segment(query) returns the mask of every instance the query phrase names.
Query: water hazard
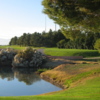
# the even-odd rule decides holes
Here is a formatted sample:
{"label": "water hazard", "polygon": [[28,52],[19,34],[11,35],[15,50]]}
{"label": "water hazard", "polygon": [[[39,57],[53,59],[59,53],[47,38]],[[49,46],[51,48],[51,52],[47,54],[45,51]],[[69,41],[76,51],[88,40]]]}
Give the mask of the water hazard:
{"label": "water hazard", "polygon": [[32,95],[36,95],[46,93],[55,91],[62,90],[62,89],[48,82],[47,82],[39,77],[39,75],[35,74],[33,69],[32,68],[30,69],[26,68],[28,69],[24,68],[23,70],[23,68],[19,69],[14,69],[7,67],[4,67],[0,68],[0,96],[19,96]]}

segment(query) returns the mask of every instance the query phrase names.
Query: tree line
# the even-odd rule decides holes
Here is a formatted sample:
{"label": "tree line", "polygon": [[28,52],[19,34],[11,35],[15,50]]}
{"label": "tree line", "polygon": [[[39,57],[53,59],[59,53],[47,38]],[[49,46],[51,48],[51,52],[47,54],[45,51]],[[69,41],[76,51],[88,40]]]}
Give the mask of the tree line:
{"label": "tree line", "polygon": [[95,49],[95,47],[94,46],[97,40],[100,39],[100,33],[95,33],[97,34],[93,33],[81,33],[81,35],[77,38],[73,39],[75,40],[70,39],[66,40],[64,39],[58,42],[57,45],[59,48],[63,48],[76,49]]}
{"label": "tree line", "polygon": [[62,34],[60,30],[56,31],[52,31],[50,28],[49,32],[42,31],[44,32],[41,33],[37,32],[31,33],[33,34],[27,33],[23,33],[23,35],[19,37],[16,36],[12,38],[11,39],[9,43],[9,45],[14,45],[27,46],[42,47],[56,47],[56,43],[63,39],[65,39],[64,35]]}
{"label": "tree line", "polygon": [[[52,31],[50,28],[49,32],[45,32],[39,33],[40,32],[35,32],[31,34],[32,33],[23,33],[23,35],[19,37],[16,36],[12,38],[11,39],[9,43],[9,45],[14,45],[27,46],[42,47],[56,47],[61,48],[74,49],[72,48],[77,49],[94,49],[94,45],[97,39],[98,40],[100,37],[100,33],[96,33],[86,32],[88,33],[83,32],[79,33],[81,35],[76,36],[75,34],[73,38],[73,39],[66,38],[62,33],[61,30],[56,31]],[[74,31],[73,32],[74,34]]]}

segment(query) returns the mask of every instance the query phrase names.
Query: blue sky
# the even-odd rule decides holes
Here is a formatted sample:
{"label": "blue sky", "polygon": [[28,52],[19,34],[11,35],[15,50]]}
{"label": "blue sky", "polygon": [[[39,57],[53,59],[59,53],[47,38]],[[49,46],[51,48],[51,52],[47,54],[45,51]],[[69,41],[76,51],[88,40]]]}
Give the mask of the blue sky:
{"label": "blue sky", "polygon": [[[6,39],[10,39],[15,36],[20,36],[24,33],[28,33],[41,32],[45,30],[45,16],[46,18],[46,26],[47,24],[46,31],[48,31],[50,29],[54,30],[55,29],[55,25],[53,21],[50,19],[49,19],[47,15],[43,14],[43,6],[41,4],[42,0],[0,0],[0,38]],[[59,28],[59,26],[56,27]]]}

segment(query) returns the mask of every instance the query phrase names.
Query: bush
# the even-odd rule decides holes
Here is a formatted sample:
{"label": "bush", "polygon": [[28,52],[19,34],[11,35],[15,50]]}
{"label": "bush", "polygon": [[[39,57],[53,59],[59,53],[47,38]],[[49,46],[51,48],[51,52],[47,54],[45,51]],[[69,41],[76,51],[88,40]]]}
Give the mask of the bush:
{"label": "bush", "polygon": [[35,50],[31,49],[33,48],[27,47],[25,50],[21,51],[17,54],[18,57],[23,58],[26,60],[31,60],[35,51],[37,50],[33,49]]}

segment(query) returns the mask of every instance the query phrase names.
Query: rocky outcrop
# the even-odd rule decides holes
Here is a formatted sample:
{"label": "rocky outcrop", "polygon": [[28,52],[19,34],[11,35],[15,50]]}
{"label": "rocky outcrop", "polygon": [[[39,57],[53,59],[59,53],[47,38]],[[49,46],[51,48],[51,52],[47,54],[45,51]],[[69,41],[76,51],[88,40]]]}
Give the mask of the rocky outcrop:
{"label": "rocky outcrop", "polygon": [[45,56],[41,55],[43,54],[38,51],[31,48],[26,48],[26,49],[18,53],[14,58],[13,62],[12,63],[13,67],[32,67],[36,68],[42,65],[43,61],[45,58]]}
{"label": "rocky outcrop", "polygon": [[29,47],[26,48],[26,49],[17,53],[14,49],[9,48],[5,49],[1,49],[0,52],[0,65],[7,66],[12,65],[14,67],[32,67],[36,68],[42,65],[43,61],[45,60],[45,56],[40,52],[35,49],[33,49]]}
{"label": "rocky outcrop", "polygon": [[16,51],[15,50],[11,48],[6,48],[8,49],[1,49],[0,52],[0,64],[3,65],[11,65],[14,57],[16,55]]}

